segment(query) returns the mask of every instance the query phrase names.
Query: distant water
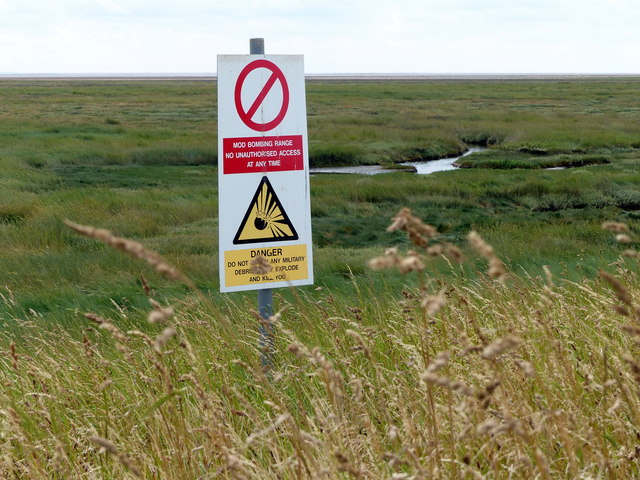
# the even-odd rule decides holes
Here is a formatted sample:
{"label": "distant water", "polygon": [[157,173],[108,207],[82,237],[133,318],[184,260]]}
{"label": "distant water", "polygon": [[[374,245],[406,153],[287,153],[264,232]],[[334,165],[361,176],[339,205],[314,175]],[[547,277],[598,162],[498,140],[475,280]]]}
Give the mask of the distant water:
{"label": "distant water", "polygon": [[400,163],[403,165],[412,166],[416,168],[416,174],[429,174],[442,171],[454,170],[459,168],[453,164],[461,158],[479,151],[485,150],[485,148],[476,147],[472,147],[462,155],[457,157],[444,158],[430,161],[410,162]]}
{"label": "distant water", "polygon": [[[415,167],[417,174],[429,174],[442,171],[454,170],[458,168],[453,164],[459,159],[475,152],[485,150],[485,148],[475,147],[468,149],[462,156],[443,158],[429,161],[411,162],[404,162],[399,165]],[[310,168],[310,174],[323,173],[359,174],[372,175],[384,173],[390,173],[399,170],[393,170],[385,169],[378,165],[366,165],[362,166],[329,167],[319,168]]]}

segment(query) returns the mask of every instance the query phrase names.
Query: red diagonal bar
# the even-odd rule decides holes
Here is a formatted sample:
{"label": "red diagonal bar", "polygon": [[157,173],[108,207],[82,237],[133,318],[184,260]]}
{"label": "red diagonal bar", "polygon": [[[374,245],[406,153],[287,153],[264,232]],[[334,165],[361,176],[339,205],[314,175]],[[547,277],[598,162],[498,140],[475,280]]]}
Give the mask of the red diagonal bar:
{"label": "red diagonal bar", "polygon": [[250,108],[247,112],[247,118],[252,119],[254,115],[275,83],[277,79],[277,75],[274,73],[272,73],[254,102]]}

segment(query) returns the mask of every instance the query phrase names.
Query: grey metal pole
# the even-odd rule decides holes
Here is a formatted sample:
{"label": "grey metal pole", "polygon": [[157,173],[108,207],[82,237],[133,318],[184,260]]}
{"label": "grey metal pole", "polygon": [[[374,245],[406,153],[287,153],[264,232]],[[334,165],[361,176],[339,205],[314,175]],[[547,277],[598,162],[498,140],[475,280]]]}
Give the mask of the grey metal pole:
{"label": "grey metal pole", "polygon": [[[261,362],[264,369],[269,369],[271,365],[272,355],[274,348],[274,344],[273,325],[270,319],[273,314],[272,306],[273,304],[273,293],[271,288],[258,290],[258,309],[261,319],[261,323],[259,327],[260,336]],[[264,54],[264,38],[252,38],[250,41],[250,54]]]}
{"label": "grey metal pole", "polygon": [[273,298],[273,290],[270,288],[258,290],[258,306],[260,317],[259,333],[260,333],[259,347],[261,352],[261,364],[264,370],[267,371],[272,367],[273,352],[275,347],[274,328],[271,318],[273,314],[272,310]]}
{"label": "grey metal pole", "polygon": [[250,40],[250,54],[264,54],[264,38],[253,38],[251,39]]}

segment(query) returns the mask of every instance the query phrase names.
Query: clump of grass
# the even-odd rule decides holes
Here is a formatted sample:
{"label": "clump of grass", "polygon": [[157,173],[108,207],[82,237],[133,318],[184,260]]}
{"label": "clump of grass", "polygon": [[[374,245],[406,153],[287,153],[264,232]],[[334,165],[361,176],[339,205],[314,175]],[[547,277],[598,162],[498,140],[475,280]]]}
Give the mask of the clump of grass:
{"label": "clump of grass", "polygon": [[471,145],[475,145],[487,147],[499,145],[505,140],[506,136],[504,133],[487,131],[472,131],[461,133],[459,136],[460,140],[466,144]]}
{"label": "clump of grass", "polygon": [[463,143],[453,139],[439,139],[430,142],[406,147],[399,153],[396,160],[397,162],[408,161],[425,161],[448,157],[453,157],[462,155],[467,148]]}
{"label": "clump of grass", "polygon": [[310,167],[320,167],[341,166],[358,165],[364,163],[363,159],[365,155],[363,150],[356,146],[342,146],[337,145],[333,146],[312,146],[310,150],[309,157]]}
{"label": "clump of grass", "polygon": [[171,280],[176,280],[191,284],[189,280],[163,258],[154,252],[146,248],[138,242],[115,236],[107,230],[78,224],[70,221],[65,221],[66,225],[73,230],[82,235],[96,239],[117,250],[119,250],[134,258],[144,260],[159,273]]}
{"label": "clump of grass", "polygon": [[217,165],[217,153],[212,149],[208,150],[202,149],[180,149],[142,150],[135,152],[131,155],[131,162],[135,164],[148,165]]}
{"label": "clump of grass", "polygon": [[457,166],[464,168],[518,169],[574,168],[592,165],[600,165],[607,164],[611,162],[610,158],[603,154],[571,154],[573,155],[561,154],[551,155],[546,152],[535,152],[530,149],[519,149],[515,151],[506,151],[491,149],[474,153],[456,161]]}
{"label": "clump of grass", "polygon": [[0,205],[0,224],[18,224],[24,221],[36,211],[36,207],[33,205],[23,205]]}

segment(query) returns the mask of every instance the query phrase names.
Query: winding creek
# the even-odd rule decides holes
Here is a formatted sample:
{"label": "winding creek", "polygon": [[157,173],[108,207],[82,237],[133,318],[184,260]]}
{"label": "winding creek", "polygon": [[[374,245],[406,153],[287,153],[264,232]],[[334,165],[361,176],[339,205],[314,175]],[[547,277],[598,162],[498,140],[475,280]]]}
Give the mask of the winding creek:
{"label": "winding creek", "polygon": [[[409,162],[405,162],[398,164],[404,166],[411,166],[415,168],[415,173],[424,175],[442,171],[454,170],[460,168],[454,165],[458,159],[479,151],[485,150],[484,148],[474,147],[467,150],[462,156],[443,158],[429,161]],[[372,175],[384,173],[388,173],[401,170],[386,169],[378,165],[364,165],[360,166],[331,167],[317,168],[310,168],[310,174],[329,173],[354,174],[359,174]]]}

